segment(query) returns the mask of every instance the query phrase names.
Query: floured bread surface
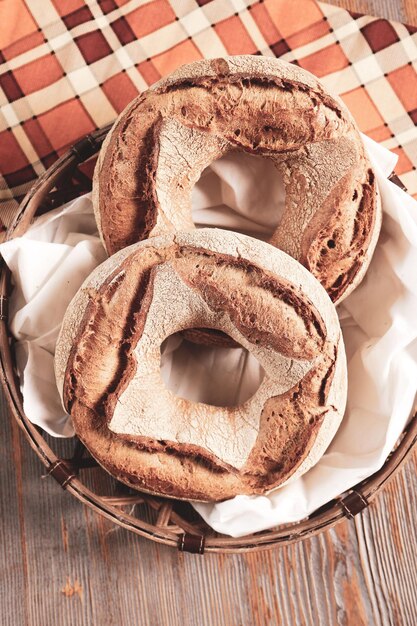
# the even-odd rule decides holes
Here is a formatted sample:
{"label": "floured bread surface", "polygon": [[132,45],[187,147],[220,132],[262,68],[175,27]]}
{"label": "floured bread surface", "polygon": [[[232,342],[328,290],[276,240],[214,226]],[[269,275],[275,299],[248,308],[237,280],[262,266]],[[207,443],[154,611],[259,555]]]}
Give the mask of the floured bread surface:
{"label": "floured bread surface", "polygon": [[153,86],[133,101],[119,117],[103,145],[95,172],[93,188],[93,203],[102,238],[109,254],[137,241],[169,232],[194,228],[191,212],[191,192],[205,167],[231,150],[240,150],[270,158],[283,177],[286,191],[286,206],[282,219],[269,241],[298,260],[313,273],[325,288],[334,302],[339,302],[360,282],[370,261],[380,229],[381,215],[375,178],[355,123],[340,99],[329,94],[315,77],[301,68],[277,59],[257,56],[237,56],[195,62],[182,67]]}
{"label": "floured bread surface", "polygon": [[[93,272],[68,307],[57,345],[55,360],[57,384],[77,434],[97,460],[118,479],[138,489],[177,498],[218,501],[239,494],[262,494],[288,480],[293,474],[305,471],[319,459],[333,436],[343,416],[346,398],[346,361],[338,319],[331,300],[316,279],[296,261],[271,245],[240,235],[212,228],[157,237],[135,244],[117,253]],[[266,371],[262,383],[253,396],[239,406],[219,407],[179,398],[166,388],[160,373],[161,343],[171,334],[190,328],[218,329],[249,350]]]}

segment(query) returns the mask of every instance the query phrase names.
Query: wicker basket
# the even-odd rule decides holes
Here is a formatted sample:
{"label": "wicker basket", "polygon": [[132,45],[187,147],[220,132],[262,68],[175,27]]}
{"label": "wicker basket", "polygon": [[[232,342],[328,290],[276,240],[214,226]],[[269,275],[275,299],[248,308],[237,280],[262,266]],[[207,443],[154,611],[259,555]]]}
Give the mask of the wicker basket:
{"label": "wicker basket", "polygon": [[[396,446],[382,468],[339,498],[332,500],[301,522],[289,524],[236,539],[215,533],[187,503],[155,497],[135,491],[116,481],[99,466],[76,437],[66,441],[49,437],[39,428],[33,425],[24,414],[18,376],[14,365],[13,342],[7,323],[7,302],[12,288],[10,272],[1,260],[0,277],[0,340],[1,380],[10,410],[32,447],[46,467],[46,474],[58,481],[61,486],[85,504],[115,523],[151,540],[190,552],[238,552],[262,550],[302,540],[362,511],[391,477],[395,474],[411,452],[417,440],[417,414],[412,418]],[[25,232],[35,215],[49,210],[91,189],[91,178],[85,173],[86,165],[91,165],[110,127],[106,127],[87,136],[78,142],[38,179],[24,199],[14,220],[7,233],[8,240]],[[400,182],[393,175],[394,182]]]}

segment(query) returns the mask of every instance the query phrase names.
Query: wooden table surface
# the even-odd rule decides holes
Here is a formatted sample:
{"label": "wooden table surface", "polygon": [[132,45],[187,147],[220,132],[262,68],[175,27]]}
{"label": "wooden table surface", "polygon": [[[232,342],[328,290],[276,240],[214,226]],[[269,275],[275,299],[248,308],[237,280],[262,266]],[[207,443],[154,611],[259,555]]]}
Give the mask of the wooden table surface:
{"label": "wooden table surface", "polygon": [[[0,490],[0,623],[5,626],[134,626],[226,626],[271,624],[328,626],[417,625],[417,455],[413,458],[363,514],[316,537],[295,545],[257,554],[224,556],[181,554],[172,549],[142,539],[114,526],[85,508],[50,479],[41,481],[42,466],[9,416],[3,401],[0,407],[0,451],[1,455]],[[417,0],[332,0],[332,4],[417,25]]]}

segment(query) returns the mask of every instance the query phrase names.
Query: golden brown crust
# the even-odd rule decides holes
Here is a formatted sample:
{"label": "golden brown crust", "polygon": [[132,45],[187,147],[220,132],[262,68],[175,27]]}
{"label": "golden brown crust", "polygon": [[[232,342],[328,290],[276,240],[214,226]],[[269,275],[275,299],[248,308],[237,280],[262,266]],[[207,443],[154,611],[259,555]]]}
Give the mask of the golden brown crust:
{"label": "golden brown crust", "polygon": [[230,150],[237,149],[269,157],[283,174],[286,190],[286,210],[270,242],[300,261],[312,271],[329,292],[333,302],[339,302],[359,281],[369,261],[380,223],[376,183],[355,123],[341,101],[327,93],[319,81],[303,70],[279,60],[261,57],[228,57],[184,66],[137,98],[122,114],[111,132],[96,169],[94,184],[94,203],[104,242],[109,254],[149,236],[193,228],[191,216],[191,190],[205,167]]}
{"label": "golden brown crust", "polygon": [[[77,433],[100,463],[120,480],[143,490],[183,499],[220,500],[238,494],[263,493],[284,482],[302,466],[316,461],[334,434],[344,411],[346,373],[343,348],[336,314],[324,291],[311,275],[288,256],[262,242],[223,231],[209,229],[135,244],[110,259],[93,274],[70,306],[58,341],[56,367],[58,384]],[[191,324],[225,331],[254,354],[267,373],[256,394],[241,407],[219,408],[174,398],[164,387],[159,375],[159,345],[168,334],[186,328]],[[323,440],[312,458],[310,454],[321,432]]]}

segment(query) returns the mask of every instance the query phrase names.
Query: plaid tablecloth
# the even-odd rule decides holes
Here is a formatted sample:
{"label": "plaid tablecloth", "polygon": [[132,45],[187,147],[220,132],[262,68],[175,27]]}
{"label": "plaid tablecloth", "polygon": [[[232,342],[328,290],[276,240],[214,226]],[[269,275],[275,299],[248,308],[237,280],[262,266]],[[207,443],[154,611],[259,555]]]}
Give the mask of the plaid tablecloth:
{"label": "plaid tablecloth", "polygon": [[295,63],[319,76],[328,88],[340,94],[355,117],[362,131],[399,155],[396,171],[411,194],[417,196],[417,29],[399,23],[357,14],[312,0],[112,0],[0,0],[0,229],[7,227],[20,201],[34,180],[80,137],[112,121],[132,98],[181,64],[202,58],[233,54],[259,54],[276,56]]}

